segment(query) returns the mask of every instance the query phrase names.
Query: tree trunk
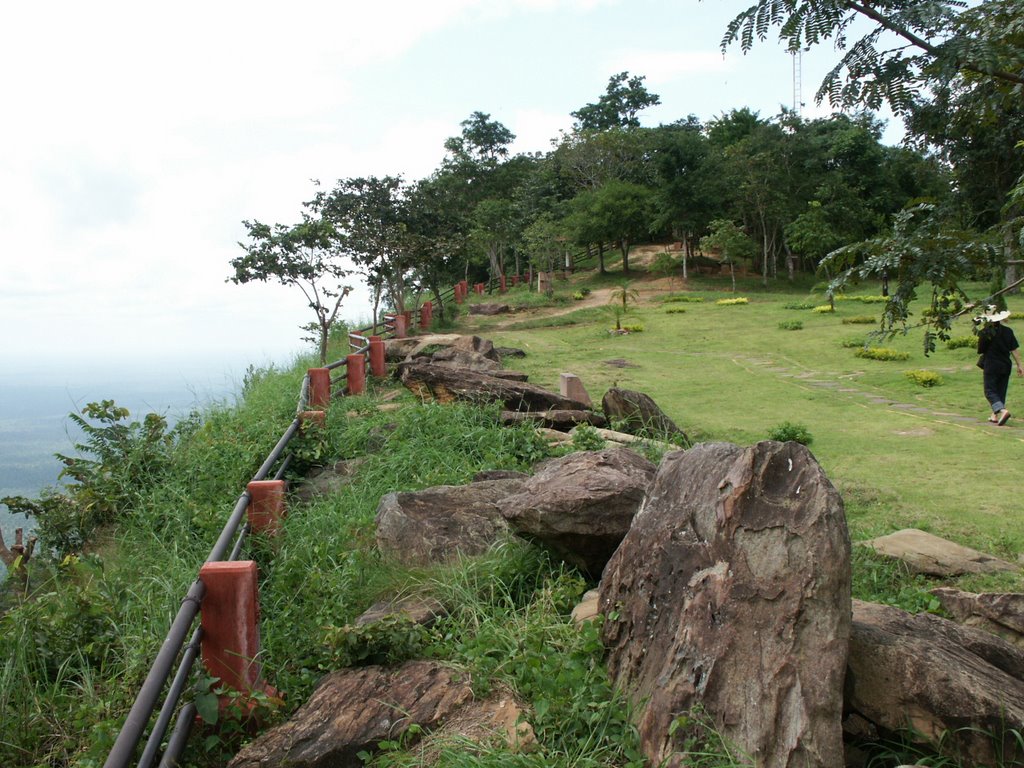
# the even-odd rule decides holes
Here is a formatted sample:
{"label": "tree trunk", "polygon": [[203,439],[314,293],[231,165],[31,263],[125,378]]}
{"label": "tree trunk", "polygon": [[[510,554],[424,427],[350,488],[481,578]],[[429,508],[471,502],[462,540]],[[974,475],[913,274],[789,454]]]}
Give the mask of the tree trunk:
{"label": "tree trunk", "polygon": [[603,242],[598,243],[599,274],[603,275],[606,274],[606,270],[604,260],[604,247]]}
{"label": "tree trunk", "polygon": [[736,291],[736,282],[734,264],[734,260],[729,260],[732,288],[732,292],[735,293]]}
{"label": "tree trunk", "polygon": [[629,238],[624,238],[620,240],[620,249],[622,253],[623,265],[623,273],[628,275],[629,271],[628,257],[629,249]]}

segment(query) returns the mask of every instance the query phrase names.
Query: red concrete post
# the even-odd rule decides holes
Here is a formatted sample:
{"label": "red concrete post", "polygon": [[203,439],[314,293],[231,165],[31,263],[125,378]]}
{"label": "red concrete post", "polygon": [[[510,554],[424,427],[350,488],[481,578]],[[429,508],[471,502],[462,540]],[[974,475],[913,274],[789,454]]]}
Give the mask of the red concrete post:
{"label": "red concrete post", "polygon": [[258,589],[256,564],[252,561],[235,561],[231,562],[207,562],[200,569],[199,576],[205,587],[205,594],[201,602],[202,656],[206,668],[210,675],[220,678],[221,684],[243,693],[268,690],[261,679]]}
{"label": "red concrete post", "polygon": [[500,292],[504,294],[507,290],[507,282],[506,277],[503,273],[500,277]]}
{"label": "red concrete post", "polygon": [[463,303],[464,297],[462,293],[462,286],[461,282],[457,283],[453,286],[454,292],[454,299],[457,304]]}
{"label": "red concrete post", "polygon": [[350,354],[346,357],[347,365],[346,377],[347,381],[347,395],[357,395],[362,394],[365,390],[366,376],[365,355],[358,353]]}
{"label": "red concrete post", "polygon": [[326,368],[310,368],[308,372],[310,382],[308,403],[311,408],[327,408],[330,402],[330,390],[331,386],[330,379],[330,370]]}
{"label": "red concrete post", "polygon": [[415,324],[413,320],[413,310],[406,310],[403,312],[406,322],[406,329],[407,333],[413,333],[415,328]]}
{"label": "red concrete post", "polygon": [[518,286],[518,285],[520,281],[520,276],[517,274],[512,276],[511,281],[512,279],[512,285],[513,287]]}
{"label": "red concrete post", "polygon": [[469,287],[468,280],[464,279],[461,282],[462,290],[462,294],[464,298],[468,297],[468,293]]}
{"label": "red concrete post", "polygon": [[428,330],[432,324],[432,301],[425,301],[420,309],[420,328],[423,330]]}
{"label": "red concrete post", "polygon": [[247,513],[251,529],[254,533],[265,533],[272,536],[279,534],[283,518],[287,513],[285,496],[286,490],[286,484],[284,480],[262,480],[249,482],[247,487],[250,497]]}
{"label": "red concrete post", "polygon": [[298,415],[301,422],[300,427],[300,432],[307,432],[308,425],[312,425],[316,428],[323,428],[326,424],[326,412],[322,410],[309,410],[305,411],[301,411]]}
{"label": "red concrete post", "polygon": [[407,338],[407,321],[404,314],[394,316],[394,332],[395,338]]}
{"label": "red concrete post", "polygon": [[383,341],[380,336],[373,335],[369,339],[369,353],[371,374],[376,377],[383,377],[386,375],[385,354],[385,346]]}

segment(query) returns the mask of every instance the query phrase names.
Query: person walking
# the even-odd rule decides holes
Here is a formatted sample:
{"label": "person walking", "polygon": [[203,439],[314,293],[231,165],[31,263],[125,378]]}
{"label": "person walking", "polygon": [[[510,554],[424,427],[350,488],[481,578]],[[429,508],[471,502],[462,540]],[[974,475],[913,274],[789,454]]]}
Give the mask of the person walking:
{"label": "person walking", "polygon": [[1015,363],[1018,377],[1024,376],[1018,342],[1011,328],[1003,324],[1010,317],[1010,312],[1005,310],[1001,311],[990,305],[985,313],[976,319],[984,324],[978,335],[977,351],[981,356],[977,364],[983,369],[983,380],[984,394],[991,407],[992,412],[989,421],[1003,427],[1012,416],[1006,408],[1006,399],[1011,369],[1011,356]]}

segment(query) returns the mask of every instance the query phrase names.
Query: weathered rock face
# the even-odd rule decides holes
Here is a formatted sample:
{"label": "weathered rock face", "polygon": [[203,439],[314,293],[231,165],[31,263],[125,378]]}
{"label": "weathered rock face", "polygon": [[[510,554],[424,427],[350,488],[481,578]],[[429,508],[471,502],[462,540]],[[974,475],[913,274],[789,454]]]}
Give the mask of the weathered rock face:
{"label": "weathered rock face", "polygon": [[429,361],[434,364],[454,368],[465,368],[486,373],[501,370],[501,364],[477,352],[452,346],[433,352],[429,357]]}
{"label": "weathered rock face", "polygon": [[582,568],[594,576],[598,575],[627,532],[656,470],[652,463],[629,449],[619,448],[593,452],[577,452],[541,463],[533,476],[524,482],[521,491],[502,500],[498,506],[516,534],[538,541],[555,551],[567,561]]}
{"label": "weathered rock face", "polygon": [[960,623],[982,629],[997,635],[1020,648],[1024,649],[1024,593],[971,593],[944,587],[931,590],[943,606]]}
{"label": "weathered rock face", "polygon": [[966,765],[985,766],[996,765],[996,744],[1003,750],[1004,766],[1024,756],[1021,745],[1015,743],[1009,730],[1024,731],[1024,653],[996,636],[928,614],[912,615],[892,607],[855,601],[846,687],[847,707],[883,729],[895,731],[911,727],[935,748],[958,758]]}
{"label": "weathered rock face", "polygon": [[510,306],[506,304],[487,304],[480,303],[469,305],[469,314],[474,315],[480,315],[491,316],[510,312]]}
{"label": "weathered rock face", "polygon": [[413,661],[389,670],[374,666],[331,673],[325,677],[310,699],[302,706],[291,720],[266,732],[248,745],[229,763],[230,768],[361,768],[364,764],[356,755],[363,750],[372,751],[381,740],[398,738],[414,722],[428,731],[473,698],[471,687],[464,674],[432,662]]}
{"label": "weathered rock face", "polygon": [[624,424],[627,431],[634,433],[642,432],[652,437],[673,440],[679,439],[684,445],[688,445],[689,441],[686,435],[657,405],[648,395],[635,391],[617,388],[607,390],[602,399],[602,409],[609,422],[619,422]]}
{"label": "weathered rock face", "polygon": [[476,402],[502,402],[507,410],[528,411],[544,411],[550,409],[584,410],[583,405],[537,386],[468,370],[447,368],[435,364],[418,362],[403,362],[398,367],[399,378],[407,388],[422,399],[447,403],[457,400]]}
{"label": "weathered rock face", "polygon": [[840,766],[843,758],[841,738],[842,690],[850,622],[850,546],[841,499],[809,451],[797,443],[762,442],[745,450],[727,443],[703,444],[665,456],[630,531],[606,567],[601,586],[601,611],[607,617],[603,629],[611,673],[639,707],[639,729],[644,750],[654,764],[680,765],[678,736],[669,735],[673,718],[701,704],[722,734],[761,766]]}
{"label": "weathered rock face", "polygon": [[477,336],[461,336],[452,343],[453,348],[474,352],[496,362],[500,362],[501,357],[491,341]]}
{"label": "weathered rock face", "polygon": [[379,503],[376,518],[376,542],[382,553],[408,565],[421,565],[446,561],[460,555],[470,556],[480,554],[507,535],[509,528],[497,506],[505,497],[519,491],[524,481],[517,479],[503,479],[478,482],[463,486],[440,486],[415,492],[389,493]]}

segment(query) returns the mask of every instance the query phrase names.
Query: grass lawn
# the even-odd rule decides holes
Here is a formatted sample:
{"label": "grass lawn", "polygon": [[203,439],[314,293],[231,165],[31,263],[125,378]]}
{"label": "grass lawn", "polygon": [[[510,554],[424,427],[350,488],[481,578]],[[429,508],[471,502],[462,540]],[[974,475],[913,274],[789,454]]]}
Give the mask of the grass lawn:
{"label": "grass lawn", "polygon": [[[647,392],[695,441],[728,441],[746,445],[765,438],[771,428],[787,421],[804,425],[814,437],[811,449],[844,497],[852,536],[856,541],[907,527],[917,527],[1014,561],[1024,550],[1024,511],[1016,470],[1024,449],[1024,381],[1011,382],[1007,406],[1022,417],[1001,428],[986,423],[988,412],[973,347],[950,349],[943,345],[927,358],[922,351],[923,330],[874,344],[909,354],[908,360],[883,361],[859,358],[851,345],[876,329],[882,305],[848,299],[837,302],[834,314],[786,306],[827,304],[822,292],[810,293],[810,285],[791,287],[781,279],[767,292],[756,279],[744,279],[732,295],[728,278],[691,279],[688,286],[646,280],[641,272],[630,286],[640,291],[640,300],[623,323],[643,325],[643,332],[620,336],[607,333],[615,322],[602,306],[561,305],[554,316],[465,317],[462,330],[490,337],[496,345],[523,348],[529,356],[513,363],[537,384],[557,389],[559,372],[579,374],[595,402],[612,385]],[[597,279],[579,273],[559,289],[567,293],[591,286],[595,294],[619,281],[608,277]],[[909,370],[928,370],[941,375],[941,385],[925,388],[906,377]],[[971,336],[970,318],[958,320],[953,337]],[[748,297],[748,305],[722,306],[716,299]],[[874,325],[843,323],[843,319],[874,317]],[[1010,310],[1024,310],[1024,297],[1010,297]],[[704,302],[664,300],[672,297],[703,298]],[[984,587],[985,579],[969,579],[967,586]],[[878,295],[877,288],[868,287],[858,295]],[[515,292],[506,298],[515,306]]]}

